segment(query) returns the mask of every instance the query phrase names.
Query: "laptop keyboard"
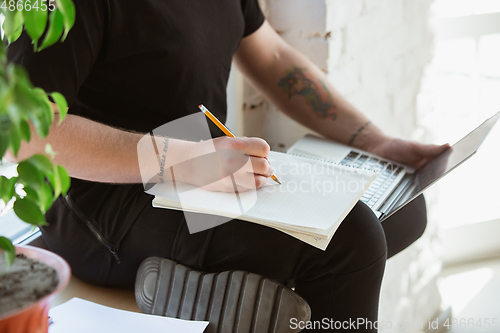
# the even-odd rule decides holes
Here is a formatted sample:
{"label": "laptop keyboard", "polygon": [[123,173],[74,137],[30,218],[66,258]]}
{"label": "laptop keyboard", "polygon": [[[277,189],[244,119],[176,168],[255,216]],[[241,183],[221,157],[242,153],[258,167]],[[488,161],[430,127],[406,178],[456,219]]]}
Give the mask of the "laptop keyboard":
{"label": "laptop keyboard", "polygon": [[371,208],[375,204],[403,170],[403,167],[391,163],[377,158],[351,151],[340,163],[341,164],[361,168],[371,169],[377,172],[377,175],[374,181],[363,195],[360,200],[366,204]]}

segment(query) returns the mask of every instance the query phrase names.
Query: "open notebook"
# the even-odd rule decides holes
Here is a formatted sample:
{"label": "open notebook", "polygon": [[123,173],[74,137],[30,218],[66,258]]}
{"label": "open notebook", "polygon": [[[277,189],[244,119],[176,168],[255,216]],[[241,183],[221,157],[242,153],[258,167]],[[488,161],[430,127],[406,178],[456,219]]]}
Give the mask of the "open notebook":
{"label": "open notebook", "polygon": [[373,171],[348,167],[306,157],[274,152],[267,157],[276,171],[275,175],[280,179],[281,185],[269,180],[267,184],[257,190],[237,193],[210,192],[185,183],[167,183],[157,184],[147,192],[154,195],[153,206],[172,209],[223,216],[229,219],[235,218],[256,223],[277,229],[318,248],[325,250],[339,225],[376,177]]}

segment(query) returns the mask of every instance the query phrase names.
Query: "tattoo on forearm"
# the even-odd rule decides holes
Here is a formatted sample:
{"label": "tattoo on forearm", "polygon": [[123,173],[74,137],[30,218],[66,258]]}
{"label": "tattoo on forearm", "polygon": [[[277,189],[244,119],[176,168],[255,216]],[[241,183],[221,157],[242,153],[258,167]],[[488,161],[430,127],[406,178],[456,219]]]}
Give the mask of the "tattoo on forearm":
{"label": "tattoo on forearm", "polygon": [[356,138],[365,128],[371,124],[371,121],[368,121],[355,132],[352,136],[349,142],[348,141],[348,145],[352,145]]}
{"label": "tattoo on forearm", "polygon": [[[295,96],[303,96],[319,118],[336,120],[337,116],[336,110],[337,108],[329,91],[325,84],[320,79],[315,79],[313,75],[306,73],[307,69],[297,67],[293,67],[292,69],[285,72],[285,76],[279,80],[278,85],[287,96],[289,99]],[[319,80],[319,85],[314,82]]]}
{"label": "tattoo on forearm", "polygon": [[160,167],[160,171],[158,174],[158,175],[160,178],[160,182],[164,182],[163,178],[165,166],[166,159],[166,155],[168,148],[168,144],[169,140],[168,138],[164,138],[163,142],[164,146],[162,155],[161,160]]}

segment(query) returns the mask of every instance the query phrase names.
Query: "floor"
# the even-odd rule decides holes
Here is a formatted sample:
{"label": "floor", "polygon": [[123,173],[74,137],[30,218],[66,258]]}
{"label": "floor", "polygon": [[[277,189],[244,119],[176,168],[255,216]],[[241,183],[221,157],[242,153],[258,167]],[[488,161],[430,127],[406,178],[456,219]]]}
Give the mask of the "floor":
{"label": "floor", "polygon": [[82,281],[75,277],[72,277],[67,287],[60,293],[56,295],[52,303],[52,307],[62,304],[74,297],[78,297],[92,302],[122,310],[137,312],[140,312],[135,300],[134,290],[116,289],[100,287]]}
{"label": "floor", "polygon": [[452,309],[453,320],[449,324],[450,326],[449,333],[469,333],[473,332],[484,333],[500,333],[500,258],[494,258],[455,266],[447,267],[443,270],[441,278],[439,282],[439,287],[445,304],[451,305]]}

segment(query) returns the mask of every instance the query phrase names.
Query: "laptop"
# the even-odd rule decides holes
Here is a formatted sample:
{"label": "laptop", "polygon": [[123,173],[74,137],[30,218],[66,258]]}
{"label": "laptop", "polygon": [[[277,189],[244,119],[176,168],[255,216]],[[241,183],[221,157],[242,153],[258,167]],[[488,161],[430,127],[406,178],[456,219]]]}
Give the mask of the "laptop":
{"label": "laptop", "polygon": [[352,147],[329,140],[311,135],[307,135],[289,148],[287,153],[304,156],[355,167],[371,169],[377,172],[377,176],[360,200],[369,206],[382,222],[419,195],[436,182],[475,154],[482,143],[500,117],[500,112],[498,112],[452,146],[418,169],[413,168]]}

